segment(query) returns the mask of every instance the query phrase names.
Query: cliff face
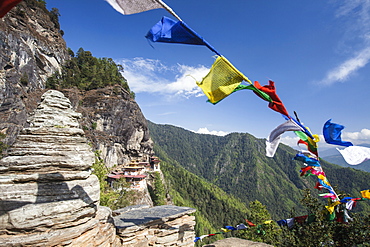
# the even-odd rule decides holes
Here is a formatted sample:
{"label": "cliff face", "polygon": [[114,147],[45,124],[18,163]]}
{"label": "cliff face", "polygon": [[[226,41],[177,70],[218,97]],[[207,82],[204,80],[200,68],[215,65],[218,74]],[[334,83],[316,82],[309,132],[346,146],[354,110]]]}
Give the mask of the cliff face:
{"label": "cliff face", "polygon": [[35,92],[39,89],[44,88],[46,78],[56,71],[60,69],[60,65],[68,58],[65,42],[60,34],[59,28],[51,21],[50,16],[46,11],[39,7],[36,1],[32,0],[25,0],[20,3],[3,18],[0,19],[0,120],[0,129],[7,133],[6,143],[11,145],[14,141],[16,136],[25,123],[28,113],[32,112],[37,105],[34,94],[39,99],[40,93]]}
{"label": "cliff face", "polygon": [[[27,118],[37,106],[41,96],[45,91],[45,81],[53,73],[60,70],[62,64],[69,58],[65,42],[60,33],[59,24],[47,10],[35,0],[24,0],[9,12],[5,17],[0,19],[0,131],[6,134],[5,144],[12,145],[21,129],[27,125]],[[108,167],[129,162],[132,159],[147,159],[152,152],[152,143],[150,139],[146,121],[139,107],[125,90],[117,86],[85,92],[76,89],[64,90],[63,93],[71,100],[73,109],[83,114],[79,121],[85,132],[88,139],[93,145],[95,150],[101,150],[101,156]]]}
{"label": "cliff face", "polygon": [[129,93],[119,86],[112,86],[108,87],[84,92],[74,89],[62,90],[63,93],[70,98],[76,110],[82,113],[83,117],[80,122],[88,138],[93,144],[95,150],[99,150],[101,156],[108,167],[129,163],[133,159],[142,159],[148,161],[153,152],[153,144],[150,138],[147,122],[136,102],[130,97]]}

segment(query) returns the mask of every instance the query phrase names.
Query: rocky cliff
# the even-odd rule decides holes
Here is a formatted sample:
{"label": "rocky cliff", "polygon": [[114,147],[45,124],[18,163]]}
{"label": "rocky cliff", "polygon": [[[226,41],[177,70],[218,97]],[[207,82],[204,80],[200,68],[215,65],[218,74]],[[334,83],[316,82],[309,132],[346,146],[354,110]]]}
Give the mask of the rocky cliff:
{"label": "rocky cliff", "polygon": [[112,212],[109,208],[99,206],[100,189],[99,182],[96,176],[92,175],[91,166],[94,161],[94,154],[78,121],[83,115],[73,110],[70,100],[58,91],[50,90],[41,96],[41,102],[35,111],[28,119],[29,127],[23,128],[10,149],[7,156],[0,160],[0,246],[105,246],[109,247],[122,246],[193,246],[195,218],[189,214],[194,213],[195,209],[183,207],[168,206],[120,209],[112,216]]}
{"label": "rocky cliff", "polygon": [[137,159],[149,161],[149,157],[153,154],[153,144],[149,134],[147,123],[138,105],[131,97],[129,93],[120,86],[116,85],[94,90],[86,91],[82,91],[75,89],[67,89],[62,91],[72,102],[76,110],[82,113],[83,117],[80,122],[88,138],[94,144],[94,150],[99,150],[101,156],[108,167],[130,163],[131,159]]}
{"label": "rocky cliff", "polygon": [[3,18],[0,19],[0,122],[0,128],[7,136],[5,141],[8,145],[13,143],[18,133],[23,127],[26,122],[27,116],[37,105],[35,98],[39,98],[40,94],[37,91],[44,88],[46,80],[52,73],[59,70],[61,65],[68,57],[65,42],[61,36],[59,28],[51,19],[51,15],[35,1],[31,0],[25,0],[20,3]]}
{"label": "rocky cliff", "polygon": [[[12,145],[21,129],[27,125],[26,119],[35,109],[41,96],[45,91],[46,79],[55,72],[60,70],[61,66],[69,57],[65,42],[61,34],[62,32],[59,28],[57,13],[52,13],[46,10],[44,5],[35,0],[24,0],[9,12],[5,17],[0,19],[0,131],[6,134],[4,142],[8,145]],[[79,121],[95,150],[100,150],[100,154],[108,167],[128,162],[132,159],[146,159],[152,152],[152,143],[150,139],[146,121],[139,107],[126,91],[118,86],[114,86],[96,90],[82,91],[75,89],[70,89],[62,92],[71,100],[73,109],[83,114]]]}

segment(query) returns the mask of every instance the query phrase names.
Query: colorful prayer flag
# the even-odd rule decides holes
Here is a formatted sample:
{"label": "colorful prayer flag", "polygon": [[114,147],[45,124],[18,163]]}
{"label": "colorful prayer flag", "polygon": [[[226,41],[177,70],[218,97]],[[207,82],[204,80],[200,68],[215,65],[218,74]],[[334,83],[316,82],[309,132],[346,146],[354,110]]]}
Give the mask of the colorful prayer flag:
{"label": "colorful prayer flag", "polygon": [[248,226],[253,227],[257,226],[256,225],[250,221],[246,219],[245,220],[248,225]]}
{"label": "colorful prayer flag", "polygon": [[0,18],[4,17],[12,8],[22,1],[23,0],[0,0]]}
{"label": "colorful prayer flag", "polygon": [[364,190],[359,192],[361,193],[361,194],[363,198],[365,198],[370,199],[370,190]]}
{"label": "colorful prayer flag", "polygon": [[223,99],[232,93],[243,80],[250,82],[250,80],[235,68],[226,58],[222,56],[218,56],[216,59],[209,72],[203,79],[201,82],[197,82],[197,85],[201,88],[203,92],[208,98],[211,103],[215,103]]}
{"label": "colorful prayer flag", "polygon": [[329,203],[329,206],[325,206],[327,210],[328,210],[330,214],[334,213],[334,210],[335,206],[339,205],[341,202],[339,201],[334,201],[336,202]]}
{"label": "colorful prayer flag", "polygon": [[347,146],[352,146],[354,145],[350,142],[343,142],[341,139],[341,132],[344,128],[344,126],[339,124],[333,123],[331,123],[331,119],[329,119],[324,125],[323,130],[323,134],[326,142],[330,144],[344,146],[349,147]]}
{"label": "colorful prayer flag", "polygon": [[282,114],[290,118],[288,113],[285,107],[280,99],[276,93],[276,89],[273,81],[269,80],[269,85],[261,86],[258,81],[255,81],[254,83],[255,87],[266,93],[271,97],[272,101],[268,105],[269,108]]}
{"label": "colorful prayer flag", "polygon": [[207,47],[218,55],[220,55],[207,41],[194,31],[185,23],[181,21],[175,21],[169,18],[164,16],[159,22],[152,27],[145,37],[149,40],[153,42],[176,43],[188,44],[197,45],[203,45]]}

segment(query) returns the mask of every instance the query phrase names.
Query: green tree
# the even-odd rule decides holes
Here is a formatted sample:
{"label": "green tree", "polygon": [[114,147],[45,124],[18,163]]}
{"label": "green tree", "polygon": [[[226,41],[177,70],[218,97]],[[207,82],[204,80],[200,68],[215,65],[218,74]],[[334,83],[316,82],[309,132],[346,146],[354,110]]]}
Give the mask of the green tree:
{"label": "green tree", "polygon": [[165,202],[166,197],[166,193],[164,185],[159,172],[155,172],[153,173],[154,181],[154,188],[149,187],[149,191],[152,199],[155,206],[164,205],[166,204],[166,200]]}
{"label": "green tree", "polygon": [[56,8],[52,8],[50,12],[50,17],[51,21],[52,21],[57,29],[60,29],[59,18],[61,16],[59,11],[60,10]]}
{"label": "green tree", "polygon": [[263,204],[257,200],[256,200],[249,203],[250,212],[246,219],[256,225],[245,230],[238,231],[237,236],[243,238],[253,241],[262,242],[275,245],[279,244],[281,241],[281,233],[282,231],[275,221],[271,220],[271,215]]}
{"label": "green tree", "polygon": [[300,247],[333,246],[343,247],[352,246],[370,246],[370,216],[364,216],[360,214],[353,214],[353,221],[349,221],[348,223],[343,223],[328,219],[328,212],[324,204],[312,196],[309,190],[304,190],[304,196],[302,199],[303,205],[307,210],[308,214],[315,221],[302,224],[294,224],[293,228],[282,227],[284,237],[282,243],[277,246],[296,246]]}
{"label": "green tree", "polygon": [[71,59],[65,62],[65,63],[62,67],[61,73],[57,72],[47,79],[46,88],[56,89],[71,88],[76,87],[82,90],[90,90],[109,86],[118,85],[128,92],[129,92],[132,98],[136,95],[130,90],[126,80],[122,75],[123,68],[121,65],[117,64],[110,58],[95,58],[90,51],[86,51],[80,47],[75,56],[72,50],[68,49],[68,54],[70,55]]}

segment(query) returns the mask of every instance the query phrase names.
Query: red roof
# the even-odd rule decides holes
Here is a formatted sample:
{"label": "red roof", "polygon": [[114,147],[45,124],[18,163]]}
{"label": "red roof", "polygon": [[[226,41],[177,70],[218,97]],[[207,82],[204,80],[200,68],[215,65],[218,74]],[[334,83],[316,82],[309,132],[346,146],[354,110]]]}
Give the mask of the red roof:
{"label": "red roof", "polygon": [[118,179],[122,177],[124,175],[120,174],[109,174],[108,177],[111,178]]}
{"label": "red roof", "polygon": [[124,177],[129,178],[144,178],[147,176],[145,175],[124,175]]}

